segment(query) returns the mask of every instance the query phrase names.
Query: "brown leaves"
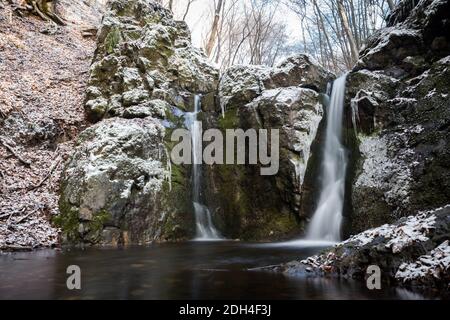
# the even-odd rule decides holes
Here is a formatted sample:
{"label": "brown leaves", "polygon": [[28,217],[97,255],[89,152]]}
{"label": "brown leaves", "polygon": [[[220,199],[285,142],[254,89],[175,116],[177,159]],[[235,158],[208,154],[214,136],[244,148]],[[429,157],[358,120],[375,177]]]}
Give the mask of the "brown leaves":
{"label": "brown leaves", "polygon": [[[13,14],[13,24],[0,16],[0,50],[1,54],[0,67],[0,145],[0,249],[31,248],[42,246],[52,246],[58,243],[58,230],[51,225],[50,218],[58,213],[59,181],[64,159],[68,157],[73,148],[74,140],[85,125],[83,104],[86,82],[92,54],[95,48],[94,39],[84,39],[81,33],[86,18],[91,25],[93,18],[100,19],[100,12],[93,11],[80,0],[61,0],[64,9],[69,11],[73,24],[60,29],[55,35],[44,35],[39,31],[48,26],[46,22],[28,16],[20,17]],[[7,6],[2,10],[7,16],[13,7]]]}

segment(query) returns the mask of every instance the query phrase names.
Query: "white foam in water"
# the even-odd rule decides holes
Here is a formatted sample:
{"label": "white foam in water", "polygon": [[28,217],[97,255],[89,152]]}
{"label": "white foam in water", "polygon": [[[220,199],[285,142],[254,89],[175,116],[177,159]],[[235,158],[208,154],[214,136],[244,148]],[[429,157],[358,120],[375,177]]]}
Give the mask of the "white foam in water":
{"label": "white foam in water", "polygon": [[255,246],[270,247],[286,247],[305,248],[328,247],[334,246],[337,242],[330,241],[312,240],[292,240],[294,241],[280,242],[276,243],[258,244]]}
{"label": "white foam in water", "polygon": [[346,79],[347,74],[334,81],[330,104],[327,115],[327,122],[324,155],[322,165],[322,184],[318,207],[314,215],[308,230],[306,240],[332,241],[339,241],[344,200],[345,184],[345,179],[347,164],[347,159],[344,148],[341,141],[342,131],[343,108],[345,92]]}

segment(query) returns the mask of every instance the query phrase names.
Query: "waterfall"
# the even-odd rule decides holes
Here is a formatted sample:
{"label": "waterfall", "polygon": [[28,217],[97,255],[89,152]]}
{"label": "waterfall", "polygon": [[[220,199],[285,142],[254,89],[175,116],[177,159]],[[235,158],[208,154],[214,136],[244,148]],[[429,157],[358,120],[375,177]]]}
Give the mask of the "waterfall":
{"label": "waterfall", "polygon": [[211,214],[209,210],[205,205],[201,203],[202,154],[202,131],[201,122],[196,120],[198,113],[201,112],[201,95],[195,95],[195,107],[194,112],[188,113],[186,115],[186,125],[189,129],[191,133],[192,145],[192,194],[192,198],[196,222],[196,240],[215,240],[220,239],[220,235],[213,225]]}
{"label": "waterfall", "polygon": [[321,165],[322,175],[322,183],[318,206],[311,222],[307,235],[307,239],[312,240],[316,240],[339,241],[344,201],[346,168],[347,168],[347,159],[345,150],[342,144],[342,132],[343,110],[346,80],[347,74],[334,81],[330,104],[327,111],[327,119],[325,145],[323,160]]}

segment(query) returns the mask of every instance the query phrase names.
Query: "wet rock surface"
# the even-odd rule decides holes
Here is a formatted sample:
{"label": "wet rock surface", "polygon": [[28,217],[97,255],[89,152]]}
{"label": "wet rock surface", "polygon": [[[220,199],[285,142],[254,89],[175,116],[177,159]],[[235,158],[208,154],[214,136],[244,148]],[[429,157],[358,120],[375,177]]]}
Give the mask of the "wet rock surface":
{"label": "wet rock surface", "polygon": [[301,261],[295,261],[284,265],[268,268],[270,270],[280,271],[290,275],[303,276],[326,276],[363,279],[368,277],[367,268],[372,265],[377,266],[381,269],[383,281],[396,283],[400,285],[411,286],[436,287],[445,290],[449,290],[449,262],[448,241],[450,237],[450,206],[431,211],[420,212],[415,215],[403,218],[394,224],[371,229],[352,237],[319,255],[311,257]]}
{"label": "wet rock surface", "polygon": [[326,91],[327,83],[334,77],[306,55],[298,55],[287,58],[274,68],[259,66],[235,66],[226,71],[222,77],[219,86],[219,103],[215,110],[207,114],[206,127],[220,128],[224,132],[228,129],[267,129],[270,135],[272,129],[279,129],[280,139],[279,170],[273,176],[261,176],[261,165],[216,165],[208,169],[207,174],[208,186],[205,191],[212,207],[228,237],[250,240],[271,240],[289,237],[301,231],[306,217],[301,215],[301,200],[306,171],[311,155],[311,146],[316,137],[323,114],[323,107],[321,103],[321,93]]}
{"label": "wet rock surface", "polygon": [[66,165],[62,181],[61,214],[56,221],[62,228],[66,240],[73,243],[108,244],[148,243],[155,241],[173,241],[192,238],[195,233],[195,226],[189,186],[189,167],[171,165],[169,155],[174,143],[170,141],[171,134],[175,128],[184,128],[185,113],[193,110],[195,95],[205,95],[204,107],[212,108],[205,97],[214,96],[218,80],[218,71],[208,63],[205,54],[191,45],[189,30],[185,22],[174,21],[170,11],[153,2],[140,0],[129,1],[115,0],[110,2],[98,33],[97,48],[90,70],[85,106],[88,119],[98,123],[80,135],[75,153]]}
{"label": "wet rock surface", "polygon": [[[449,81],[450,38],[448,22],[449,1],[422,1],[406,16],[395,18],[395,14],[404,14],[404,10],[395,10],[391,18],[390,26],[381,30],[370,39],[360,55],[360,59],[353,72],[349,74],[347,84],[346,116],[347,120],[347,144],[351,152],[351,162],[355,165],[349,177],[351,198],[348,202],[353,211],[348,214],[351,233],[356,233],[395,220],[412,212],[431,209],[447,204],[450,198],[449,171],[450,164],[449,129],[450,110]],[[434,42],[443,43],[439,50],[431,49]]]}

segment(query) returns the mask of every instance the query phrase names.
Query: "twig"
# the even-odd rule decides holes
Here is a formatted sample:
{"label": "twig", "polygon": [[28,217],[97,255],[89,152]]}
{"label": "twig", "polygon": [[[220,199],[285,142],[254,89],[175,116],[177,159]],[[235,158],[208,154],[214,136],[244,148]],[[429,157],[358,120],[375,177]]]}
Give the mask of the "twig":
{"label": "twig", "polygon": [[[9,216],[6,222],[7,228],[9,228],[11,217],[19,211],[14,211],[9,215]],[[25,206],[24,208],[21,209],[23,210],[20,210],[21,214],[22,213],[26,210]]]}
{"label": "twig", "polygon": [[32,211],[26,215],[22,217],[17,221],[16,220],[16,224],[19,224],[29,217],[30,215],[35,213],[36,211],[37,213],[37,210],[33,210],[35,211]]}
{"label": "twig", "polygon": [[[9,213],[4,214],[0,215],[0,219],[2,219],[3,218],[12,215]],[[13,213],[15,213],[14,211]]]}
{"label": "twig", "polygon": [[9,145],[2,139],[0,137],[0,143],[13,155],[22,163],[28,167],[30,167],[32,163],[26,160],[22,157]]}
{"label": "twig", "polygon": [[30,187],[29,190],[30,191],[34,190],[42,186],[46,180],[50,178],[54,171],[59,165],[62,159],[60,158],[58,158],[56,162],[54,162],[52,166],[46,176],[36,185]]}

